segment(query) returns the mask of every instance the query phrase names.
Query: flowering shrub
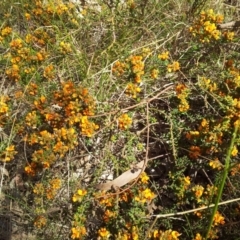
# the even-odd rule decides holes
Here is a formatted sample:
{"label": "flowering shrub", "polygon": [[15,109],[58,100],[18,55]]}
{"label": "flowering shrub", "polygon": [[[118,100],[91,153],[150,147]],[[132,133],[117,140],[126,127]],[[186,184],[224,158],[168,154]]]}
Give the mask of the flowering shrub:
{"label": "flowering shrub", "polygon": [[[205,8],[204,2],[195,1],[191,7],[188,2],[176,7],[173,3],[134,1],[83,1],[79,4],[75,1],[66,2],[61,0],[33,1],[23,0],[21,4],[3,1],[0,11],[2,18],[0,33],[1,92],[0,97],[0,133],[1,191],[12,199],[24,213],[20,220],[35,227],[32,233],[36,239],[87,239],[173,239],[236,239],[239,235],[239,229],[226,228],[238,220],[240,211],[236,203],[219,202],[239,197],[239,157],[240,139],[239,135],[240,119],[240,66],[238,54],[239,32],[225,24],[230,19],[234,19],[234,11],[230,12],[226,4],[214,10]],[[209,5],[216,6],[215,1],[209,1]],[[3,199],[2,204],[9,202]]]}

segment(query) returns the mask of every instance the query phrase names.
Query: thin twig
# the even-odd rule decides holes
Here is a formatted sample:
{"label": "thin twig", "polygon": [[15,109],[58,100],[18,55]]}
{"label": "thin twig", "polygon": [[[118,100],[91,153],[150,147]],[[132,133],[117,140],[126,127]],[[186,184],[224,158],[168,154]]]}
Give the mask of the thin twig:
{"label": "thin twig", "polygon": [[[183,215],[191,213],[198,211],[201,211],[206,209],[215,207],[215,204],[209,204],[211,205],[202,207],[189,210],[180,212],[164,214],[152,215],[149,217],[156,217],[157,219],[162,218],[164,218],[176,216]],[[235,202],[240,201],[240,198],[236,198],[236,199],[227,200],[227,201],[220,202],[217,206],[224,205]]]}

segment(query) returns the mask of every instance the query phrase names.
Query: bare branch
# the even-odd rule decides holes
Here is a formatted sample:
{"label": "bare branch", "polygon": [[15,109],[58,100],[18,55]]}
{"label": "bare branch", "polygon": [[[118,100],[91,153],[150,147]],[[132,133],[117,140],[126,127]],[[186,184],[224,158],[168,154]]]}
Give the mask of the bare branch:
{"label": "bare branch", "polygon": [[231,22],[220,24],[218,26],[219,29],[236,28],[240,27],[240,21],[231,21]]}

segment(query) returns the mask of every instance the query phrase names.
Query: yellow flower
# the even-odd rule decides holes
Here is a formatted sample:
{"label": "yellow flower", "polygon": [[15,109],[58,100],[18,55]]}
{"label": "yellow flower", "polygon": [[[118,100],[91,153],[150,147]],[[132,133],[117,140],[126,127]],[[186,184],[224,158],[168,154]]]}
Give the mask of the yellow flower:
{"label": "yellow flower", "polygon": [[184,187],[186,190],[191,183],[190,177],[188,176],[187,176],[183,178],[184,183]]}
{"label": "yellow flower", "polygon": [[74,203],[75,202],[77,201],[80,202],[81,201],[83,197],[87,194],[87,191],[83,189],[78,189],[77,193],[74,194],[72,199]]}
{"label": "yellow flower", "polygon": [[119,128],[122,130],[126,130],[132,123],[132,119],[126,114],[124,114],[120,116],[118,120],[119,126]]}
{"label": "yellow flower", "polygon": [[214,23],[210,23],[210,21],[206,21],[204,24],[205,28],[204,28],[207,32],[212,33],[215,29],[216,31],[216,25]]}
{"label": "yellow flower", "polygon": [[54,69],[54,67],[51,63],[50,65],[46,66],[44,70],[43,76],[47,79],[50,80],[54,78],[54,71],[53,73]]}
{"label": "yellow flower", "polygon": [[228,32],[225,32],[223,33],[225,38],[229,41],[232,41],[234,37],[234,32],[226,31]]}
{"label": "yellow flower", "polygon": [[193,213],[197,216],[197,217],[202,218],[202,212],[201,211],[197,211]]}
{"label": "yellow flower", "polygon": [[44,187],[42,183],[36,183],[33,189],[33,192],[37,195],[43,195],[44,193]]}
{"label": "yellow flower", "polygon": [[153,232],[153,236],[154,238],[158,238],[159,236],[159,231],[158,230],[154,230]]}
{"label": "yellow flower", "polygon": [[108,230],[105,229],[107,228],[100,228],[98,231],[99,236],[103,238],[107,238],[111,235],[110,234]]}
{"label": "yellow flower", "polygon": [[72,228],[72,233],[71,237],[72,239],[76,239],[80,238],[80,233],[77,228]]}
{"label": "yellow flower", "polygon": [[45,226],[47,222],[47,219],[43,216],[39,216],[35,219],[34,224],[34,226],[38,228],[41,228]]}
{"label": "yellow flower", "polygon": [[149,200],[152,200],[153,199],[155,195],[151,190],[147,188],[148,189],[145,189],[142,193],[144,197],[145,198]]}
{"label": "yellow flower", "polygon": [[3,37],[8,35],[12,32],[12,28],[10,27],[5,27],[5,28],[1,30],[1,34]]}
{"label": "yellow flower", "polygon": [[231,155],[235,157],[238,153],[238,150],[236,146],[234,146],[232,150]]}
{"label": "yellow flower", "polygon": [[178,238],[181,234],[176,231],[172,231],[171,234],[173,240],[179,239]]}
{"label": "yellow flower", "polygon": [[31,15],[29,13],[25,13],[25,18],[29,21],[31,19]]}
{"label": "yellow flower", "polygon": [[104,212],[103,218],[105,222],[108,222],[110,219],[111,218],[115,217],[116,214],[108,209]]}
{"label": "yellow flower", "polygon": [[59,48],[61,52],[61,53],[65,54],[73,52],[72,51],[70,43],[66,43],[62,41],[62,43],[61,41],[59,45],[60,47]]}
{"label": "yellow flower", "polygon": [[201,235],[198,233],[197,233],[195,238],[192,240],[202,240],[203,239]]}
{"label": "yellow flower", "polygon": [[217,211],[215,215],[214,216],[214,225],[216,226],[220,224],[223,225],[225,223],[224,218],[221,214]]}
{"label": "yellow flower", "polygon": [[115,62],[112,69],[113,73],[117,75],[118,76],[122,75],[124,72],[126,68],[126,64],[119,61],[118,61],[116,62]]}
{"label": "yellow flower", "polygon": [[213,169],[217,169],[220,170],[222,167],[222,165],[218,158],[214,158],[216,159],[210,161],[209,163],[209,167],[210,165]]}
{"label": "yellow flower", "polygon": [[176,61],[175,60],[172,64],[168,64],[167,68],[168,72],[175,72],[179,70],[180,70],[180,63]]}
{"label": "yellow flower", "polygon": [[146,201],[151,201],[155,196],[155,194],[148,188],[142,191],[139,191],[139,196],[137,196],[134,198],[136,202],[137,201],[143,203],[148,202]]}
{"label": "yellow flower", "polygon": [[14,155],[18,152],[16,151],[15,150],[15,146],[13,145],[11,145],[7,147],[6,148],[3,154],[2,161],[7,162],[13,159],[14,159]]}
{"label": "yellow flower", "polygon": [[158,55],[158,58],[162,60],[166,60],[169,59],[169,52],[167,51],[163,52],[162,53]]}
{"label": "yellow flower", "polygon": [[56,179],[52,179],[50,183],[52,188],[55,189],[59,189],[61,186],[61,180],[57,178]]}
{"label": "yellow flower", "polygon": [[129,240],[130,237],[129,234],[124,233],[120,232],[119,234],[118,232],[117,240]]}
{"label": "yellow flower", "polygon": [[204,118],[201,122],[199,127],[198,128],[199,131],[203,131],[206,132],[208,130],[209,126],[209,121],[205,119]]}
{"label": "yellow flower", "polygon": [[74,239],[81,239],[79,238],[83,236],[86,235],[86,228],[84,227],[74,227],[70,230],[72,230],[72,233],[71,238]]}
{"label": "yellow flower", "polygon": [[144,73],[144,62],[142,60],[143,57],[141,56],[132,56],[127,60],[131,62],[131,69],[135,76],[134,80],[135,80],[136,83],[140,83],[141,81],[141,77]]}
{"label": "yellow flower", "polygon": [[6,70],[6,74],[7,74],[9,78],[14,80],[17,81],[20,79],[20,75],[19,72],[20,74],[20,69],[18,65],[17,64],[13,64],[12,67],[11,67]]}
{"label": "yellow flower", "polygon": [[236,120],[234,123],[234,125],[235,127],[240,126],[240,120]]}
{"label": "yellow flower", "polygon": [[23,41],[19,38],[15,39],[13,39],[10,43],[10,47],[14,49],[18,49],[22,48]]}
{"label": "yellow flower", "polygon": [[153,79],[157,79],[159,72],[157,69],[153,69],[151,72],[151,78]]}
{"label": "yellow flower", "polygon": [[178,107],[179,111],[181,112],[185,112],[189,109],[189,105],[186,99],[181,99],[181,101]]}
{"label": "yellow flower", "polygon": [[9,109],[6,103],[5,103],[7,99],[6,97],[2,96],[0,98],[0,113],[7,113]]}
{"label": "yellow flower", "polygon": [[149,179],[148,175],[144,172],[143,172],[140,177],[142,183],[147,184]]}
{"label": "yellow flower", "polygon": [[137,227],[136,229],[135,225],[132,229],[132,234],[131,232],[132,238],[130,239],[134,240],[138,240],[139,239],[137,231]]}
{"label": "yellow flower", "polygon": [[36,163],[32,162],[30,165],[25,167],[24,169],[27,174],[31,176],[35,176],[36,174],[36,170],[37,166]]}
{"label": "yellow flower", "polygon": [[125,91],[127,95],[131,96],[132,98],[136,98],[138,93],[141,92],[140,86],[139,88],[138,85],[133,83],[129,83],[127,86],[126,91]]}
{"label": "yellow flower", "polygon": [[176,231],[172,231],[171,229],[168,230],[164,231],[166,232],[160,231],[159,230],[160,238],[157,239],[167,239],[172,240],[176,240],[180,239],[178,238],[181,234]]}
{"label": "yellow flower", "polygon": [[143,48],[142,51],[142,56],[145,57],[146,57],[152,54],[151,49],[149,48]]}
{"label": "yellow flower", "polygon": [[204,189],[201,185],[197,185],[193,187],[192,190],[193,191],[195,192],[195,196],[198,202],[200,202],[200,199],[204,191]]}
{"label": "yellow flower", "polygon": [[93,132],[99,128],[99,126],[95,124],[94,123],[89,121],[87,116],[83,116],[81,119],[80,125],[82,134],[88,137],[93,137],[91,136],[95,133]]}

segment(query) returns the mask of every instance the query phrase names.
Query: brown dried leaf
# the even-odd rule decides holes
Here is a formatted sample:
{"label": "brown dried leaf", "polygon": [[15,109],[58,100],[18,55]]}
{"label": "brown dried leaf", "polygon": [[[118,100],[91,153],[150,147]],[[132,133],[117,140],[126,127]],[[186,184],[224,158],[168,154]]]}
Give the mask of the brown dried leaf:
{"label": "brown dried leaf", "polygon": [[134,172],[132,169],[125,172],[118,177],[112,181],[106,183],[100,184],[99,184],[95,187],[100,190],[106,190],[106,191],[111,189],[113,187],[111,186],[117,187],[121,187],[125,185],[133,180],[138,177],[141,172],[141,170],[144,165],[145,160],[144,162],[144,160],[135,165],[135,166]]}

